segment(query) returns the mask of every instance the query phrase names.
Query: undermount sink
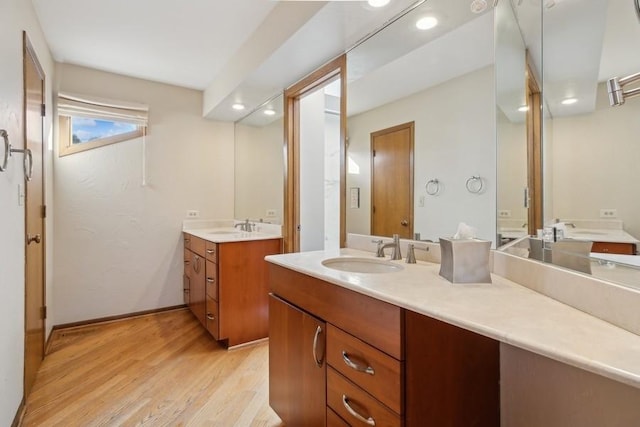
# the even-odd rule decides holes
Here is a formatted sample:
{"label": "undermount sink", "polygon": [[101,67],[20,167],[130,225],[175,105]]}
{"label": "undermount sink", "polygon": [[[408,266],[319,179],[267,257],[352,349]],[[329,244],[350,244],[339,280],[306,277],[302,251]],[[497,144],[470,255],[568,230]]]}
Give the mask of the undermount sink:
{"label": "undermount sink", "polygon": [[569,231],[568,234],[571,235],[606,235],[607,233],[599,231],[587,230],[582,230],[578,231]]}
{"label": "undermount sink", "polygon": [[355,273],[388,273],[397,272],[403,270],[402,266],[386,261],[373,258],[340,257],[339,257],[323,260],[322,264],[326,267],[337,270]]}

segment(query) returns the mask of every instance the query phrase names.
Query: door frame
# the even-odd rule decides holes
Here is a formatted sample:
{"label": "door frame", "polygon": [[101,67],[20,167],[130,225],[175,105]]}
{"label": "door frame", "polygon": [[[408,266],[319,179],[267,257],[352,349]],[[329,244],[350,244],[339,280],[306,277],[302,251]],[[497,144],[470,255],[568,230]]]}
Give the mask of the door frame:
{"label": "door frame", "polygon": [[528,232],[529,235],[535,235],[538,229],[543,228],[543,181],[541,127],[541,92],[537,77],[528,54],[527,53],[526,76],[526,92],[528,108],[526,118],[527,140],[527,184],[528,192],[527,196],[528,210],[527,214]]}
{"label": "door frame", "polygon": [[375,171],[374,164],[374,157],[373,149],[374,137],[383,135],[405,129],[410,129],[410,144],[409,167],[410,180],[409,193],[409,203],[410,207],[409,212],[409,225],[411,239],[414,235],[414,152],[415,130],[415,122],[411,121],[373,132],[370,133],[371,183],[371,199],[370,222],[370,234],[373,234],[374,216],[374,195],[375,191],[374,184],[374,175]]}
{"label": "door frame", "polygon": [[[42,358],[46,352],[46,248],[46,195],[44,162],[45,158],[45,150],[44,125],[46,98],[46,76],[33,46],[30,41],[26,31],[23,31],[23,134],[24,148],[28,150],[28,118],[27,111],[28,107],[27,66],[28,61],[32,62],[41,81],[42,104],[41,123],[40,170],[42,199],[40,203],[41,208],[39,215],[42,222],[42,233],[40,246],[42,253],[42,286],[40,290],[42,297],[42,306],[39,312],[42,323]],[[26,318],[29,314],[27,298],[31,296],[27,289],[28,268],[27,249],[28,242],[27,237],[28,232],[29,198],[29,186],[25,184],[25,220],[24,224],[25,250],[25,303],[24,360],[23,381],[25,401],[32,387],[27,388],[27,328],[29,323]]]}
{"label": "door frame", "polygon": [[340,247],[344,247],[346,243],[346,170],[345,164],[346,152],[346,53],[324,65],[309,75],[285,90],[284,95],[284,184],[283,235],[284,253],[299,252],[300,248],[300,235],[298,226],[300,222],[300,99],[305,95],[340,77],[340,233]]}

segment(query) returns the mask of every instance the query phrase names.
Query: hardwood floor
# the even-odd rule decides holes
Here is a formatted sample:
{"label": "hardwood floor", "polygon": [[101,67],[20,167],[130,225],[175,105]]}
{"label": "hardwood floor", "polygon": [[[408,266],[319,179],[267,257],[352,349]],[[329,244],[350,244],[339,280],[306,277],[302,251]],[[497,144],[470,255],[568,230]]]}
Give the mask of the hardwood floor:
{"label": "hardwood floor", "polygon": [[33,390],[26,403],[26,410],[21,426],[238,426],[282,426],[281,421],[268,405],[268,343],[264,342],[253,346],[228,351],[217,344],[187,309],[171,311],[103,324],[97,324],[54,332],[50,351],[39,369]]}

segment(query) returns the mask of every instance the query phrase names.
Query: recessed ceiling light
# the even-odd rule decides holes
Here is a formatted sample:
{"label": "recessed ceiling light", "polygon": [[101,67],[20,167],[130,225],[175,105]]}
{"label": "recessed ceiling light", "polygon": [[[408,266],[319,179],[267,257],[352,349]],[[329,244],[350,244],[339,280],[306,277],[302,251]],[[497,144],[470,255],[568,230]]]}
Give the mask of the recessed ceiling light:
{"label": "recessed ceiling light", "polygon": [[246,107],[242,104],[240,103],[236,103],[232,105],[232,107],[234,110],[238,110],[238,111],[246,109],[244,108]]}
{"label": "recessed ceiling light", "polygon": [[386,6],[389,2],[391,0],[368,0],[368,4],[372,7],[377,8]]}
{"label": "recessed ceiling light", "polygon": [[421,30],[426,30],[431,29],[438,25],[438,19],[432,16],[427,16],[419,19],[416,23],[416,27]]}
{"label": "recessed ceiling light", "polygon": [[567,98],[560,102],[564,105],[568,105],[575,104],[578,100],[575,98]]}
{"label": "recessed ceiling light", "polygon": [[529,107],[526,105],[524,105],[520,107],[519,106],[518,111],[523,112],[525,112],[529,110]]}
{"label": "recessed ceiling light", "polygon": [[272,109],[266,109],[265,111],[264,109],[264,114],[270,116],[272,116],[276,114],[276,112]]}

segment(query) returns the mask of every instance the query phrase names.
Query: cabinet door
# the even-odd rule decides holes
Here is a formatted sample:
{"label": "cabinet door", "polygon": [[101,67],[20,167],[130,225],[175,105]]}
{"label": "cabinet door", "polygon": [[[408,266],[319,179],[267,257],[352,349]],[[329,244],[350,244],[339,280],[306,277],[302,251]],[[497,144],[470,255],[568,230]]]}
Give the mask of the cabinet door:
{"label": "cabinet door", "polygon": [[205,306],[206,286],[205,261],[206,259],[192,252],[190,264],[191,270],[190,278],[189,307],[201,324],[206,327],[206,310]]}
{"label": "cabinet door", "polygon": [[270,294],[269,303],[269,333],[270,337],[269,354],[269,399],[270,405],[286,425],[312,427],[326,425],[326,400],[325,323]]}

